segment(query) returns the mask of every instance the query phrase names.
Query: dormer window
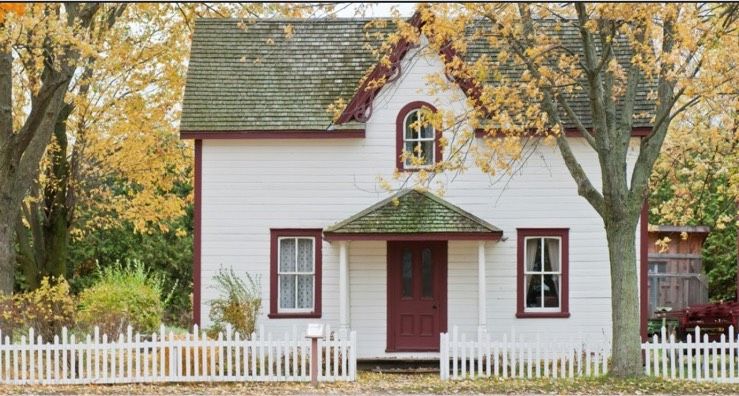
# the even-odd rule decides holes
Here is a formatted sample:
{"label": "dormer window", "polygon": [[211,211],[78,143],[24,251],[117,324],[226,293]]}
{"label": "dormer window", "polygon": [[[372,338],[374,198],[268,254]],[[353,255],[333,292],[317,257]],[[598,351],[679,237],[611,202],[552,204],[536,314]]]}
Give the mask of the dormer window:
{"label": "dormer window", "polygon": [[412,102],[402,108],[398,115],[397,122],[397,156],[396,165],[399,170],[413,171],[433,165],[441,160],[441,148],[439,144],[439,134],[428,118],[431,113],[436,112],[436,108],[426,102]]}

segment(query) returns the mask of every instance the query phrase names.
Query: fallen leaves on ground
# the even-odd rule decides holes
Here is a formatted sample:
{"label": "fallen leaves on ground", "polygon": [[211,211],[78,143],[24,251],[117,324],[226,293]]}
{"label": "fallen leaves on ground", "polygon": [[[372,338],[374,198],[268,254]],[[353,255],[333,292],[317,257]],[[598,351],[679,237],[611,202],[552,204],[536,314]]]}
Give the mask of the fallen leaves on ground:
{"label": "fallen leaves on ground", "polygon": [[700,394],[739,394],[739,384],[722,384],[706,382],[672,381],[641,377],[623,379],[603,378],[569,380],[565,379],[530,380],[516,379],[483,379],[459,381],[441,381],[436,373],[412,374],[395,374],[368,372],[360,372],[356,382],[321,383],[316,389],[308,383],[267,383],[259,382],[237,383],[197,383],[108,385],[0,386],[0,394],[35,394],[58,395],[82,394],[169,395],[219,395],[228,394],[251,395],[320,394],[473,394],[487,393],[508,394]]}

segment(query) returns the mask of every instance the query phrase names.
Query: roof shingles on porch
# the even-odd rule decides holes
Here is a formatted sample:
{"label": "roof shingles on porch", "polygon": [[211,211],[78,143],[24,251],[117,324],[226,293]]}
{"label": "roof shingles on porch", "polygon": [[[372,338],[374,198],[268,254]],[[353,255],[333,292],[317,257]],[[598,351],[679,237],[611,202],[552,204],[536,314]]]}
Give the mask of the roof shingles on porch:
{"label": "roof shingles on porch", "polygon": [[388,235],[409,234],[426,234],[451,235],[453,240],[453,234],[487,236],[488,238],[499,237],[502,233],[501,229],[428,192],[421,192],[414,190],[404,190],[344,220],[325,229],[324,233],[328,238],[364,234]]}

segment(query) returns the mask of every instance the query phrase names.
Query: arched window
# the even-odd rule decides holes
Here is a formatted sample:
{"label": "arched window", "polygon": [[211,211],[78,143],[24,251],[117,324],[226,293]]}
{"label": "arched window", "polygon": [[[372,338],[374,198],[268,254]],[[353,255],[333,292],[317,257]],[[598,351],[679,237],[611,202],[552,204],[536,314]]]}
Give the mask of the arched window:
{"label": "arched window", "polygon": [[396,167],[401,170],[417,170],[441,161],[441,148],[439,144],[440,133],[431,124],[428,115],[436,111],[436,107],[424,102],[412,102],[402,108],[398,115],[396,125],[397,129],[396,162]]}

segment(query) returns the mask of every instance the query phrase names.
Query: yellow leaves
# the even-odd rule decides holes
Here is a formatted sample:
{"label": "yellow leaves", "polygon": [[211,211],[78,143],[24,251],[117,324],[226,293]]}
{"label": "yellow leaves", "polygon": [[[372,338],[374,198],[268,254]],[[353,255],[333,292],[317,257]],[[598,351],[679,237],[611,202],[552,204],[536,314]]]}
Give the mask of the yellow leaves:
{"label": "yellow leaves", "polygon": [[5,18],[8,16],[22,16],[25,12],[25,5],[20,3],[0,3],[0,23],[4,22]]}
{"label": "yellow leaves", "polygon": [[294,27],[292,24],[288,24],[283,27],[283,29],[284,37],[289,40],[290,39],[294,36],[295,32],[294,31]]}

